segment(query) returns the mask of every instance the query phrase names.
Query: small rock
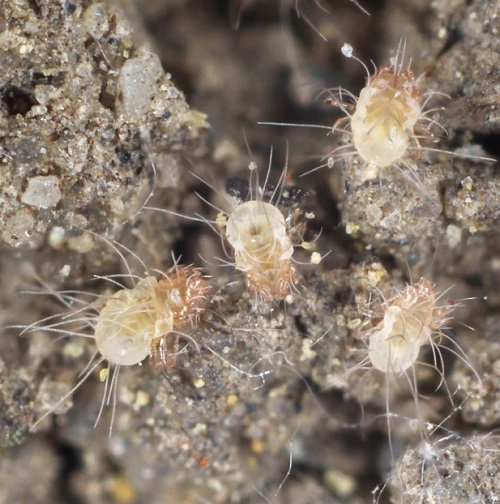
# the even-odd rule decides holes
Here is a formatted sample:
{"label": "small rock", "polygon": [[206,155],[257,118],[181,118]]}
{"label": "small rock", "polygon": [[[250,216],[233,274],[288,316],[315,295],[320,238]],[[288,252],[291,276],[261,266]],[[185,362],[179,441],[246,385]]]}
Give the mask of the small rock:
{"label": "small rock", "polygon": [[156,83],[164,73],[159,58],[155,54],[143,51],[138,56],[127,61],[121,69],[117,84],[118,91],[117,100],[117,111],[122,114],[129,120],[141,120],[148,110],[151,105],[151,99],[155,92]]}
{"label": "small rock", "polygon": [[45,209],[55,206],[61,200],[61,192],[59,186],[59,181],[57,177],[53,176],[36,176],[29,180],[27,188],[22,196],[21,201],[25,204]]}

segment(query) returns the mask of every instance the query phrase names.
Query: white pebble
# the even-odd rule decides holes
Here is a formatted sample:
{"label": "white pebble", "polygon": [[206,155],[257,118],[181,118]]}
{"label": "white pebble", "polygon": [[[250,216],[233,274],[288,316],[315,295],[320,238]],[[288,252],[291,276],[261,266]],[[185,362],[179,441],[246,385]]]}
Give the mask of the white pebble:
{"label": "white pebble", "polygon": [[322,259],[322,258],[321,254],[317,252],[313,252],[310,259],[311,264],[316,265],[320,264]]}
{"label": "white pebble", "polygon": [[118,89],[116,106],[118,112],[124,115],[127,120],[141,120],[148,111],[151,105],[151,99],[155,92],[157,82],[164,74],[159,58],[154,54],[149,52],[143,51],[133,58],[127,61],[121,69],[117,84]]}
{"label": "white pebble", "polygon": [[346,43],[345,42],[341,49],[343,55],[348,58],[351,58],[353,54],[353,48],[350,44]]}
{"label": "white pebble", "polygon": [[55,206],[61,200],[61,192],[59,186],[59,179],[55,176],[36,176],[29,180],[27,188],[22,196],[21,201],[25,204],[45,209]]}
{"label": "white pebble", "polygon": [[462,236],[462,230],[457,226],[453,225],[449,225],[446,230],[448,241],[451,247],[455,247],[461,242]]}

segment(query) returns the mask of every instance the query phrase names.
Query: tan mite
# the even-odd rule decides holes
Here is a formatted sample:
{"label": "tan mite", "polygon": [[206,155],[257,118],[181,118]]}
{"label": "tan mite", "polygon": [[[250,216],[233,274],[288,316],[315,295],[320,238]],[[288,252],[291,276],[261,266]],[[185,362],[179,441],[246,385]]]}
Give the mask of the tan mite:
{"label": "tan mite", "polygon": [[264,302],[279,301],[284,299],[291,294],[295,283],[299,277],[296,266],[292,258],[295,246],[302,244],[306,225],[306,220],[311,217],[300,208],[290,209],[287,218],[273,201],[273,196],[268,202],[262,199],[267,189],[256,186],[254,191],[255,199],[237,204],[232,203],[233,208],[231,212],[219,214],[217,221],[222,234],[231,246],[234,252],[234,266],[244,274],[248,288],[260,297]]}
{"label": "tan mite", "polygon": [[169,334],[184,327],[189,321],[195,321],[203,311],[209,289],[208,283],[199,269],[188,266],[177,266],[170,269],[158,280],[151,275],[141,280],[131,289],[124,288],[118,291],[107,300],[97,319],[94,335],[98,351],[109,363],[117,365],[134,365],[140,363],[149,355],[159,358],[159,362],[167,365],[172,362],[166,347],[166,339]]}
{"label": "tan mite", "polygon": [[393,65],[380,69],[376,75],[369,78],[366,87],[360,92],[355,111],[351,117],[351,127],[354,145],[359,155],[369,164],[382,168],[392,165],[403,157],[415,137],[415,127],[422,114],[420,99],[420,93],[416,85],[416,80],[412,72],[407,68],[398,71]]}
{"label": "tan mite", "polygon": [[[411,180],[418,183],[412,174],[415,169],[409,159],[420,160],[423,151],[443,153],[462,158],[486,161],[496,160],[480,156],[461,154],[425,146],[420,143],[435,137],[431,130],[436,127],[447,133],[445,129],[432,115],[443,107],[427,108],[427,104],[433,96],[443,94],[434,92],[422,93],[420,89],[421,77],[416,77],[408,66],[404,65],[405,44],[402,40],[396,56],[388,66],[383,66],[372,75],[365,64],[353,54],[353,48],[348,44],[344,44],[342,48],[343,56],[357,60],[363,67],[367,73],[366,84],[357,97],[345,89],[340,88],[331,92],[331,97],[327,99],[327,103],[340,108],[347,116],[336,122],[332,129],[347,134],[351,141],[348,145],[342,145],[333,150],[327,157],[328,161],[325,166],[332,167],[336,159],[340,159],[357,155],[364,161],[362,176],[366,180],[377,177],[380,169],[395,165]],[[354,103],[344,103],[344,96],[348,96]]]}
{"label": "tan mite", "polygon": [[296,268],[292,261],[294,246],[288,234],[285,218],[279,209],[269,203],[261,201],[249,201],[240,205],[229,215],[226,225],[226,238],[234,250],[235,267],[244,273],[249,286],[267,300],[272,299],[282,300],[290,293],[292,284],[297,278]]}
{"label": "tan mite", "polygon": [[[450,320],[451,305],[437,306],[434,285],[423,277],[418,283],[409,285],[384,303],[383,319],[373,330],[369,336],[368,347],[368,356],[373,367],[385,373],[402,373],[416,363],[422,346],[427,345],[438,345],[437,341],[442,334],[442,329]],[[436,347],[436,352],[440,350]]]}
{"label": "tan mite", "polygon": [[[367,179],[378,175],[378,169],[405,162],[405,158],[409,152],[417,159],[421,154],[418,140],[420,136],[430,136],[426,122],[434,123],[426,115],[435,109],[423,112],[424,104],[418,85],[418,80],[409,68],[403,66],[403,62],[398,60],[400,49],[398,49],[398,55],[390,65],[381,68],[372,76],[365,64],[353,54],[353,48],[348,44],[344,44],[341,51],[346,57],[355,59],[364,67],[367,74],[367,82],[358,97],[347,91],[340,89],[339,96],[326,100],[329,104],[340,107],[347,117],[338,121],[333,127],[334,131],[346,121],[350,130],[343,130],[350,135],[355,154],[359,155],[366,164],[365,175]],[[354,105],[344,103],[342,97],[345,93],[355,101]],[[343,151],[349,146],[342,146],[332,153]],[[335,156],[329,160],[329,166],[333,164]],[[351,153],[340,154],[341,158]]]}
{"label": "tan mite", "polygon": [[[69,314],[64,314],[55,322],[43,325],[48,319],[24,328],[23,333],[29,333],[40,329],[70,336],[94,337],[97,351],[91,359],[77,384],[32,425],[33,429],[75,392],[102,363],[107,363],[107,367],[101,371],[100,376],[105,385],[101,408],[96,421],[96,426],[101,416],[104,406],[112,402],[114,415],[116,404],[116,392],[120,367],[140,364],[149,355],[155,365],[170,367],[174,365],[176,356],[179,352],[178,343],[180,334],[193,341],[190,336],[181,332],[187,325],[196,323],[199,317],[204,311],[210,287],[201,270],[193,267],[176,265],[165,272],[159,279],[151,275],[139,280],[132,288],[123,287],[110,296],[99,296],[98,300],[81,309],[81,300],[73,299],[80,308]],[[79,329],[82,325],[91,328],[94,334],[88,334]],[[169,348],[166,341],[173,335],[175,339],[173,347]]]}

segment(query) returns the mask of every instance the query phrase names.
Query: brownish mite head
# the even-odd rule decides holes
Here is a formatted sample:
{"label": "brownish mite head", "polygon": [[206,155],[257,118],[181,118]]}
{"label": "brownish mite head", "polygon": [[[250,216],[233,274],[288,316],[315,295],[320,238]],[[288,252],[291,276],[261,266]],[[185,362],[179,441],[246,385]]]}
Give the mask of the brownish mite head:
{"label": "brownish mite head", "polygon": [[195,324],[205,309],[210,287],[201,269],[190,266],[177,266],[168,269],[158,282],[156,288],[156,298],[164,311],[172,314],[172,332],[165,333],[160,337],[151,341],[150,354],[152,365],[167,368],[175,366],[177,354],[180,352],[178,331],[183,329],[188,324]]}
{"label": "brownish mite head", "polygon": [[381,67],[377,74],[371,77],[367,85],[373,86],[382,90],[390,93],[394,96],[401,94],[403,95],[403,99],[419,99],[421,94],[417,86],[417,80],[410,68],[402,68],[399,72],[392,63],[391,65]]}
{"label": "brownish mite head", "polygon": [[210,290],[210,287],[202,271],[198,268],[190,266],[176,266],[169,269],[159,281],[157,288],[157,297],[162,300],[164,306],[172,312],[174,328],[178,328],[183,326],[189,322],[195,322],[205,308],[207,296]]}

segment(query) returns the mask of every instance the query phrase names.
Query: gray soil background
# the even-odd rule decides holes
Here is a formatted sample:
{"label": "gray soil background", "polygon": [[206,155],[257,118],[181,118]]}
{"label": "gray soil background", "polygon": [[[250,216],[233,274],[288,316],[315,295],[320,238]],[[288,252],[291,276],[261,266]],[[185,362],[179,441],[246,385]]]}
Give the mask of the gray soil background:
{"label": "gray soil background", "polygon": [[[0,503],[292,503],[499,503],[500,497],[500,341],[500,184],[498,164],[460,157],[500,155],[500,2],[492,0],[359,0],[370,16],[348,0],[109,0],[0,0]],[[172,267],[172,255],[207,269],[214,287],[207,313],[187,332],[199,345],[189,344],[169,370],[145,364],[120,369],[114,420],[109,406],[95,428],[104,390],[97,370],[30,433],[31,426],[73,387],[96,349],[92,338],[69,337],[41,328],[21,335],[21,327],[69,311],[49,292],[69,290],[85,303],[114,286],[98,276],[127,274],[113,241],[133,251],[151,271]],[[343,114],[325,103],[325,90],[343,85],[357,96],[366,79],[362,65],[341,55],[340,47],[347,41],[363,61],[386,65],[403,38],[422,92],[437,92],[430,106],[443,107],[438,122],[448,131],[429,144],[448,153],[424,151],[420,159],[410,159],[415,181],[393,166],[372,181],[360,180],[359,158],[353,155],[303,177],[345,139],[322,129],[257,125],[265,121],[332,126]],[[220,237],[205,223],[141,208],[145,205],[214,220],[226,186],[229,177],[248,179],[248,164],[255,162],[263,179],[273,147],[271,179],[276,182],[287,163],[289,183],[308,191],[302,208],[314,213],[307,236],[325,257],[319,265],[308,264],[310,253],[298,247],[299,293],[288,303],[257,304],[238,272],[217,260],[225,256]],[[457,300],[439,373],[432,369],[433,353],[422,350],[422,363],[407,375],[420,394],[416,400],[406,378],[356,367],[366,356],[366,332],[380,320],[381,297],[423,276],[433,281],[444,302]],[[131,271],[143,277],[145,269],[131,253],[123,252]],[[377,321],[365,309],[379,304]]]}

